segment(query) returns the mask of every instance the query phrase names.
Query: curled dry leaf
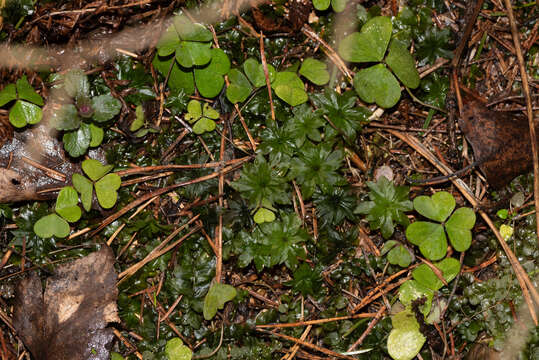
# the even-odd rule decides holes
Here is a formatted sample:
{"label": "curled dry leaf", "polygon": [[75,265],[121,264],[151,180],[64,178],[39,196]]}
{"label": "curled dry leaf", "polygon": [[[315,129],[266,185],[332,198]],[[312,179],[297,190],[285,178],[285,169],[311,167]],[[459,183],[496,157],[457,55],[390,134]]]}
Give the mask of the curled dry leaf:
{"label": "curled dry leaf", "polygon": [[98,360],[110,358],[109,350],[114,336],[112,329],[106,327],[108,323],[119,322],[116,302],[118,294],[116,285],[117,275],[114,269],[114,254],[108,246],[103,246],[99,251],[67,264],[61,265],[57,268],[53,276],[47,279],[45,291],[43,294],[40,278],[34,273],[19,283],[17,290],[17,294],[12,323],[35,360]]}
{"label": "curled dry leaf", "polygon": [[[477,161],[489,184],[494,188],[499,188],[507,184],[515,177],[531,169],[532,165],[532,155],[528,123],[525,118],[512,115],[510,113],[490,110],[479,101],[473,100],[466,104],[462,112],[462,116],[459,120],[459,126],[472,146]],[[535,130],[539,132],[539,127]]]}

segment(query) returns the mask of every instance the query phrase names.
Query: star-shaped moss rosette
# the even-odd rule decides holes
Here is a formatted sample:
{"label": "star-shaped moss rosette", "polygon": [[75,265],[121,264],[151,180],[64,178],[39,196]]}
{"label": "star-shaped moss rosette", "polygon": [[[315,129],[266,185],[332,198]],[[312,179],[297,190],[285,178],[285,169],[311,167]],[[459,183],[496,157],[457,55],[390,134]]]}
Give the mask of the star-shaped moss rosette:
{"label": "star-shaped moss rosette", "polygon": [[408,226],[406,230],[406,237],[413,244],[418,246],[422,254],[429,260],[439,260],[445,257],[447,250],[447,241],[446,232],[452,246],[455,250],[460,252],[465,251],[470,247],[472,238],[471,231],[475,223],[476,218],[475,214],[471,208],[464,207],[460,208],[453,212],[456,204],[453,196],[449,192],[442,191],[436,193],[430,197],[426,196],[420,196],[414,199],[413,204],[416,211],[420,214],[429,219],[436,221],[436,223],[424,221],[417,221]]}
{"label": "star-shaped moss rosette", "polygon": [[[356,73],[353,83],[356,91],[361,99],[369,103],[375,103],[384,108],[391,108],[399,101],[401,92],[398,79],[407,87],[414,89],[419,86],[420,80],[418,72],[415,66],[415,61],[404,43],[396,39],[391,40],[393,27],[389,17],[377,16],[366,22],[359,32],[355,32],[344,38],[339,47],[339,54],[347,61],[358,63],[378,63],[367,68],[363,68]],[[389,44],[389,50],[387,56],[385,55]]]}
{"label": "star-shaped moss rosette", "polygon": [[0,93],[0,106],[3,106],[15,100],[14,104],[11,108],[9,114],[9,120],[12,125],[18,128],[22,128],[28,124],[36,124],[40,122],[42,118],[42,110],[40,106],[44,105],[43,98],[32,88],[25,75],[23,77],[17,80],[16,84],[8,84]]}
{"label": "star-shaped moss rosette", "polygon": [[121,184],[121,180],[120,176],[114,173],[109,173],[113,167],[112,165],[103,165],[98,160],[90,159],[82,161],[82,169],[89,179],[79,174],[73,174],[72,180],[75,188],[80,194],[81,202],[85,211],[90,211],[92,203],[92,198],[94,189],[100,206],[106,209],[112,208],[115,204],[117,200],[117,191]]}
{"label": "star-shaped moss rosette", "polygon": [[68,222],[75,222],[79,220],[82,212],[78,205],[79,199],[77,193],[73,187],[68,186],[61,189],[58,195],[55,207],[55,213],[47,215],[39,219],[34,225],[34,232],[39,236],[43,238],[49,238],[53,236],[60,238],[64,238],[69,234],[70,228]]}
{"label": "star-shaped moss rosette", "polygon": [[192,128],[194,133],[199,135],[204,133],[209,132],[214,130],[216,126],[215,120],[219,119],[219,112],[212,108],[210,106],[208,103],[201,104],[199,100],[191,100],[188,104],[187,109],[187,113],[185,116],[185,120],[187,120],[190,124],[194,124]]}

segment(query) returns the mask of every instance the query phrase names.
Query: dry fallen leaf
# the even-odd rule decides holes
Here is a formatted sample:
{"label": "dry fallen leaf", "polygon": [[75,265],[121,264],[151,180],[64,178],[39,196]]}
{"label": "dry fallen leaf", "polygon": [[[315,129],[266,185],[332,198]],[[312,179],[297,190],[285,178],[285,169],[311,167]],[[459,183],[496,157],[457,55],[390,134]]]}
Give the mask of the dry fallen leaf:
{"label": "dry fallen leaf", "polygon": [[528,123],[525,118],[512,115],[506,112],[496,111],[491,110],[479,101],[473,100],[465,105],[459,122],[459,126],[472,146],[476,159],[479,163],[479,167],[485,175],[488,182],[493,188],[499,188],[507,184],[515,177],[531,169],[532,163],[532,156]]}
{"label": "dry fallen leaf", "polygon": [[110,360],[109,350],[114,336],[112,330],[106,326],[112,322],[119,322],[116,302],[118,294],[116,283],[117,275],[114,269],[114,255],[111,249],[104,245],[99,251],[67,264],[61,265],[57,268],[53,276],[47,279],[45,291],[43,294],[40,277],[33,273],[18,285],[13,318],[13,325],[35,360],[87,360]]}

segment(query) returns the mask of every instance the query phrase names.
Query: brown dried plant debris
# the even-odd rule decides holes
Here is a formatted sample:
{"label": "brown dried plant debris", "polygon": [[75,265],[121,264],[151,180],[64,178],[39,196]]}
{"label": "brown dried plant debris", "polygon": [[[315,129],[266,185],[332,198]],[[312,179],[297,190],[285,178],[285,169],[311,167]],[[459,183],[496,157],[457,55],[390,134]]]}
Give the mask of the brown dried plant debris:
{"label": "brown dried plant debris", "polygon": [[59,266],[52,277],[47,279],[44,294],[40,278],[34,272],[19,283],[17,290],[13,319],[13,324],[19,335],[35,360],[98,360],[110,358],[109,350],[114,336],[112,329],[107,327],[108,323],[119,322],[116,303],[118,292],[116,284],[117,276],[113,266],[115,260],[113,252],[108,246],[103,246],[100,250],[78,260]]}

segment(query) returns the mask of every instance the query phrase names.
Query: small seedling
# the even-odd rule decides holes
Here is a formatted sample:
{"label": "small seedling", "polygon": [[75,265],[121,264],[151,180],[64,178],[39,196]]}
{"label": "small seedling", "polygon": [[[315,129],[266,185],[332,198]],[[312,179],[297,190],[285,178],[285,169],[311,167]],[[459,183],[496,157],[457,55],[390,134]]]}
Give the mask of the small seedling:
{"label": "small seedling", "polygon": [[209,132],[214,130],[216,126],[215,120],[219,119],[219,112],[212,108],[207,102],[202,106],[198,100],[192,100],[188,103],[187,110],[188,112],[185,116],[185,120],[192,124],[194,124],[193,128],[193,132],[199,135],[204,133]]}
{"label": "small seedling", "polygon": [[17,80],[16,84],[8,84],[0,93],[0,106],[3,106],[15,100],[14,104],[11,108],[9,114],[9,120],[12,125],[18,128],[22,128],[28,124],[36,124],[40,122],[42,118],[42,109],[39,107],[44,105],[43,98],[32,88],[25,75],[23,77]]}

